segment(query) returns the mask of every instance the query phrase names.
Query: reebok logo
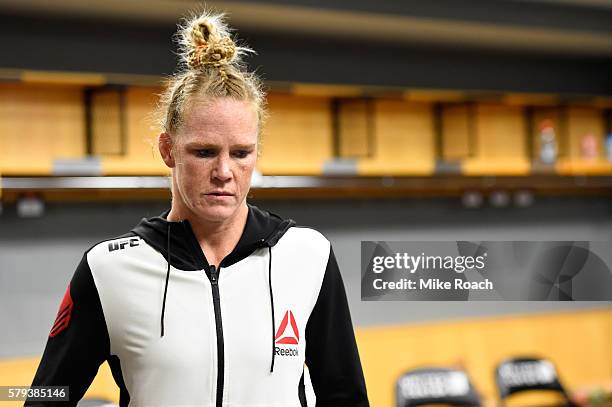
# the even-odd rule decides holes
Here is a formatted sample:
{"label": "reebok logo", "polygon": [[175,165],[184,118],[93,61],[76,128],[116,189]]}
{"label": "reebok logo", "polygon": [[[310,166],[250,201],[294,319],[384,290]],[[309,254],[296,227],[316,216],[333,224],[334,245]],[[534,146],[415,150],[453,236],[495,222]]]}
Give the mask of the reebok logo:
{"label": "reebok logo", "polygon": [[[295,319],[291,311],[286,311],[283,319],[276,333],[275,338],[275,344],[293,344],[297,345],[299,341],[299,333]],[[289,336],[285,335],[289,323],[290,323],[293,335],[292,337],[290,332]]]}
{"label": "reebok logo", "polygon": [[[288,310],[285,314],[277,331],[275,337],[275,344],[284,345],[298,345],[299,341],[299,331],[292,311]],[[276,346],[275,349],[275,354],[278,356],[298,356],[298,348],[283,348]]]}
{"label": "reebok logo", "polygon": [[127,239],[117,242],[111,242],[108,244],[108,248],[109,252],[115,251],[116,250],[120,250],[126,248],[129,244],[129,247],[135,247],[139,245],[139,238],[135,237],[136,238],[131,238]]}

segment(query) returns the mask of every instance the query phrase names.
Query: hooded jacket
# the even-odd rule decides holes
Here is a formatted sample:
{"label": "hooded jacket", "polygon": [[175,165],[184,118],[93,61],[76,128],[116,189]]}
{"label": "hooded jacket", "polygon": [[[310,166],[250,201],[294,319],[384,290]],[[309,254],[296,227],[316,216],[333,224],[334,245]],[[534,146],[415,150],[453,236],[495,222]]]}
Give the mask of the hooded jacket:
{"label": "hooded jacket", "polygon": [[[143,220],[127,234],[95,245],[85,253],[66,291],[32,386],[69,386],[70,405],[76,405],[92,382],[101,364],[107,360],[120,391],[120,406],[293,407],[306,406],[304,386],[304,363],[308,366],[318,406],[369,406],[344,287],[330,242],[318,232],[249,205],[246,225],[235,249],[217,265],[209,265],[188,221],[167,222],[168,211],[159,216]],[[25,405],[51,405],[46,403],[27,401]]]}

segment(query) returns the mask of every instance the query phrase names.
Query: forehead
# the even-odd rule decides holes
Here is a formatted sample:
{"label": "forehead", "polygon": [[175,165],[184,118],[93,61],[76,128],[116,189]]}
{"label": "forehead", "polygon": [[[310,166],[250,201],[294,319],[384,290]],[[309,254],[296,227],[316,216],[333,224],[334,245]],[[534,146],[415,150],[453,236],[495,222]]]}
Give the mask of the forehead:
{"label": "forehead", "polygon": [[201,100],[197,99],[191,102],[185,112],[183,124],[178,132],[182,137],[204,139],[211,141],[219,141],[223,140],[245,142],[253,142],[257,139],[258,127],[258,117],[256,109],[253,103],[245,101],[239,101],[229,98],[218,98],[210,100]]}

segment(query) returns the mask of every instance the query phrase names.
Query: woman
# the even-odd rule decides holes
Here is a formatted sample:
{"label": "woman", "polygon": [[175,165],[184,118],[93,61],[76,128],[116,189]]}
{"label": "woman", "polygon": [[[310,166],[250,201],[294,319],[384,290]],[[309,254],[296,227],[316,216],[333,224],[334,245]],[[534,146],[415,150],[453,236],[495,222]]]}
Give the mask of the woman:
{"label": "woman", "polygon": [[180,38],[184,68],[170,82],[161,100],[162,117],[158,151],[172,173],[172,208],[160,216],[143,220],[130,232],[118,238],[99,243],[86,252],[68,288],[32,385],[68,385],[73,406],[82,397],[103,361],[108,361],[120,390],[120,404],[139,406],[305,406],[303,363],[308,366],[318,406],[368,406],[367,395],[343,285],[330,243],[319,233],[246,204],[246,200],[259,149],[259,132],[265,114],[263,93],[257,78],[244,70],[239,57],[250,50],[234,45],[220,16],[203,14],[181,27]]}

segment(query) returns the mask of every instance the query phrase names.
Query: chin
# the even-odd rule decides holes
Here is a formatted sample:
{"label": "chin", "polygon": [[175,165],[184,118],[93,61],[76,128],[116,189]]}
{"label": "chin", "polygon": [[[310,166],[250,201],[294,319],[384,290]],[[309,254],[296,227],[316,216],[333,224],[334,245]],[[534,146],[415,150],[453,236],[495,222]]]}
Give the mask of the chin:
{"label": "chin", "polygon": [[212,222],[222,222],[232,217],[237,212],[239,208],[235,206],[215,205],[217,206],[204,206],[196,208],[195,212],[197,216]]}

